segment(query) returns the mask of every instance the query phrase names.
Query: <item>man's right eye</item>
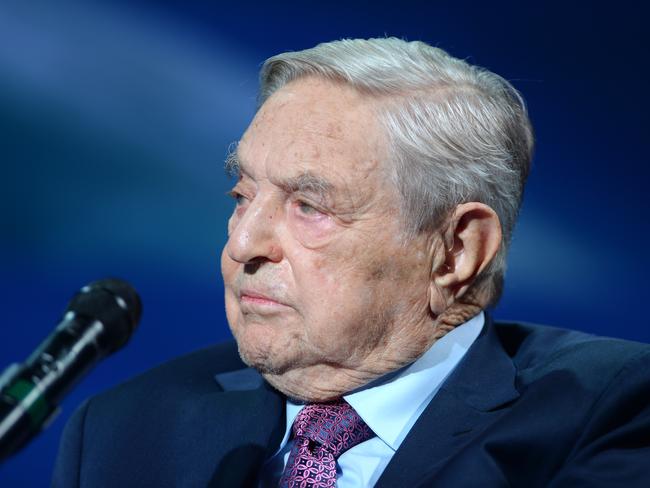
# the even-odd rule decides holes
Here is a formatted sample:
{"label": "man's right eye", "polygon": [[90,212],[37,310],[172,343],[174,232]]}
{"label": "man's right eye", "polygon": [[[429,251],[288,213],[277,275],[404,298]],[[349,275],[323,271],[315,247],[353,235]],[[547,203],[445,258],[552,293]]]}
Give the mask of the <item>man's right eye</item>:
{"label": "man's right eye", "polygon": [[247,199],[245,196],[238,192],[233,190],[229,192],[229,194],[235,201],[237,206],[240,206],[246,203]]}

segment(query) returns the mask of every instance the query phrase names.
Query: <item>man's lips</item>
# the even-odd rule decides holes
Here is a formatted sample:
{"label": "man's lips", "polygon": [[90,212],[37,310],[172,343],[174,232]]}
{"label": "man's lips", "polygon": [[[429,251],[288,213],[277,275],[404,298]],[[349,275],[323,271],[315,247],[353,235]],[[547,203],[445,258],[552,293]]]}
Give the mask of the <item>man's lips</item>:
{"label": "man's lips", "polygon": [[259,291],[251,289],[241,289],[239,294],[240,298],[240,302],[243,303],[254,305],[281,306],[287,306],[279,299]]}

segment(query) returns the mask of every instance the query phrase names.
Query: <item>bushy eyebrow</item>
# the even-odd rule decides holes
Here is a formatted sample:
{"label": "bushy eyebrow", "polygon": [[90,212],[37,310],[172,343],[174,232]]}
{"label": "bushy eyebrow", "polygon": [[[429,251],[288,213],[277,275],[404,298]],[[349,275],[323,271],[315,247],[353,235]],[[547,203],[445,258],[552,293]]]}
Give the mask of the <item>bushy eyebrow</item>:
{"label": "bushy eyebrow", "polygon": [[324,199],[330,195],[334,189],[334,185],[324,177],[315,174],[309,171],[305,171],[305,172],[297,176],[285,179],[277,183],[285,192],[290,193],[298,192],[315,194]]}
{"label": "bushy eyebrow", "polygon": [[[334,185],[327,179],[310,171],[306,171],[298,176],[282,179],[274,183],[286,193],[294,193],[298,192],[314,194],[324,200],[334,192]],[[238,142],[235,142],[230,145],[224,165],[224,170],[228,176],[239,178],[242,174],[242,165],[237,148]]]}
{"label": "bushy eyebrow", "polygon": [[241,168],[240,159],[238,153],[238,147],[239,141],[230,144],[226,158],[224,164],[224,169],[226,173],[229,177],[239,177],[241,174]]}

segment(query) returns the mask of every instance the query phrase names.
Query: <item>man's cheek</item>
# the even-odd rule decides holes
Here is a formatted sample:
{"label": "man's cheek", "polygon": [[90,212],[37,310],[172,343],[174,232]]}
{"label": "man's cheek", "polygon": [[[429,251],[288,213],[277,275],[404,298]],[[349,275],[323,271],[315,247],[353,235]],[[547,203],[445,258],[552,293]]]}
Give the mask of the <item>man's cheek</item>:
{"label": "man's cheek", "polygon": [[328,302],[332,295],[338,295],[338,291],[343,282],[346,278],[341,272],[340,268],[337,267],[337,262],[329,256],[325,254],[312,257],[308,278],[310,282],[310,288],[319,295],[322,301]]}
{"label": "man's cheek", "polygon": [[328,317],[341,307],[341,291],[342,285],[339,274],[326,265],[325,261],[319,260],[315,260],[311,265],[301,280],[297,282],[297,288],[300,298],[302,310],[308,315],[307,322],[311,320],[321,320]]}

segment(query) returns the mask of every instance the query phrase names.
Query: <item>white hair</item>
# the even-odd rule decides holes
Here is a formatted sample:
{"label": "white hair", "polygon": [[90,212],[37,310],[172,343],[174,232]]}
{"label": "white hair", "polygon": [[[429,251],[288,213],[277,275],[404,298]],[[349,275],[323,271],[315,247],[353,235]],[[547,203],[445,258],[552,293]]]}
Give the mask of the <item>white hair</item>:
{"label": "white hair", "polygon": [[458,204],[472,201],[485,203],[495,211],[501,223],[503,240],[497,255],[473,285],[485,288],[491,303],[495,303],[501,294],[506,264],[505,256],[521,202],[532,156],[533,142],[532,129],[522,97],[508,81],[485,69],[471,65],[423,42],[408,42],[395,38],[335,40],[303,51],[283,53],[270,58],[263,65],[260,75],[260,105],[276,91],[293,80],[309,75],[349,84],[361,92],[378,98],[379,120],[387,132],[391,154],[390,174],[401,195],[403,213],[407,231],[410,235],[437,229]]}

